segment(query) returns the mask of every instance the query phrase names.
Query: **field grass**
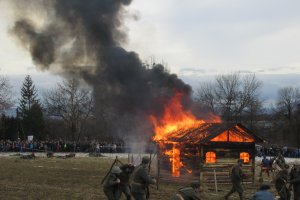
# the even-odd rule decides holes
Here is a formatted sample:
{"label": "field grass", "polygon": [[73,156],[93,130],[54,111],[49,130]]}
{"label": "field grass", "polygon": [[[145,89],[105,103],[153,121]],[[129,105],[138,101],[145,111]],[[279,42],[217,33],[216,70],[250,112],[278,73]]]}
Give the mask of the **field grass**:
{"label": "field grass", "polygon": [[[113,159],[100,157],[98,158],[90,157],[62,159],[56,158],[38,158],[31,160],[24,160],[17,157],[0,157],[0,199],[64,199],[68,200],[75,199],[85,199],[89,200],[98,199],[106,199],[103,193],[102,188],[100,183],[113,161]],[[155,187],[151,188],[151,199],[156,200],[168,200],[175,193],[179,186],[176,183],[172,184],[161,183],[158,191]],[[203,199],[212,200],[221,199],[230,188],[227,186],[219,186],[220,191],[218,193],[214,192],[213,186],[204,186],[200,194],[202,200]],[[245,196],[249,199],[254,193],[258,186],[259,185],[245,185]],[[238,195],[234,194],[231,199],[238,199]]]}

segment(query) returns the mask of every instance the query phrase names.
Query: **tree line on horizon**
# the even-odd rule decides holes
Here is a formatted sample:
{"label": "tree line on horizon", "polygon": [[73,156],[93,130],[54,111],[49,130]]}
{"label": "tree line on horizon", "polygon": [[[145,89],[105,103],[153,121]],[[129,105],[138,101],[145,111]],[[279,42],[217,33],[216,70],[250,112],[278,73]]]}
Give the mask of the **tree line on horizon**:
{"label": "tree line on horizon", "polygon": [[[65,80],[61,83],[57,83],[55,87],[46,91],[42,94],[43,98],[42,100],[39,98],[37,90],[30,75],[27,75],[24,80],[21,89],[21,96],[16,102],[12,99],[10,82],[8,78],[0,78],[0,101],[2,115],[0,121],[0,139],[4,139],[17,140],[18,138],[22,139],[26,139],[28,135],[33,135],[35,139],[41,140],[58,139],[70,140],[75,141],[79,141],[86,120],[92,116],[93,100],[91,90],[87,87],[82,85],[79,80],[73,79]],[[5,115],[5,110],[15,105],[17,105],[16,112],[16,116]]]}
{"label": "tree line on horizon", "polygon": [[[30,75],[27,75],[24,80],[20,92],[21,96],[16,102],[12,97],[11,87],[8,78],[0,76],[0,110],[2,113],[0,120],[0,139],[8,139],[15,140],[18,138],[26,139],[28,135],[34,135],[35,139],[43,140],[50,139],[66,139],[74,141],[85,139],[90,140],[111,137],[108,130],[110,121],[106,117],[107,113],[103,113],[102,126],[99,126],[98,121],[94,119],[93,111],[94,105],[92,90],[89,86],[75,79],[65,79],[61,83],[57,83],[55,87],[44,92],[41,99]],[[253,74],[243,75],[239,73],[233,73],[229,74],[216,76],[215,79],[209,82],[201,82],[195,92],[195,100],[206,110],[220,116],[223,122],[241,123],[258,135],[271,143],[299,147],[300,145],[300,89],[292,86],[280,88],[277,92],[278,96],[274,105],[268,106],[272,109],[267,109],[261,95],[262,82]],[[12,116],[6,115],[4,111],[9,108],[17,105],[16,116]]]}
{"label": "tree line on horizon", "polygon": [[292,86],[279,88],[277,92],[277,98],[275,104],[267,105],[266,107],[266,100],[261,98],[261,90],[263,82],[257,79],[255,74],[242,75],[238,72],[230,74],[216,76],[214,80],[210,82],[201,82],[196,92],[196,100],[214,114],[221,116],[223,121],[228,122],[241,123],[271,144],[282,145],[288,145],[296,147],[300,147],[300,89]]}

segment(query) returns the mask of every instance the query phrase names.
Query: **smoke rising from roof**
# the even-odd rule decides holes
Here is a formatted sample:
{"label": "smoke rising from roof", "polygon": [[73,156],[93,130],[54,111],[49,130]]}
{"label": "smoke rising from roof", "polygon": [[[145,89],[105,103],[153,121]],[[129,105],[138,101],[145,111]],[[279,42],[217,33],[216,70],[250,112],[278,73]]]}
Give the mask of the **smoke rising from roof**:
{"label": "smoke rising from roof", "polygon": [[[126,40],[126,33],[124,30],[124,18],[128,18],[131,14],[125,9],[131,2],[131,0],[91,0],[87,1],[79,0],[55,0],[35,1],[37,0],[22,1],[14,0],[13,3],[16,14],[16,20],[12,30],[13,33],[30,53],[34,62],[39,69],[52,71],[68,77],[74,77],[82,79],[94,88],[94,94],[96,102],[96,114],[103,115],[103,109],[111,108],[109,112],[115,112],[119,119],[144,119],[149,116],[149,113],[161,113],[163,104],[177,91],[187,94],[189,94],[191,90],[190,86],[186,84],[175,75],[170,73],[161,65],[146,66],[141,61],[137,53],[126,51],[122,46]],[[135,120],[131,120],[126,126],[132,127]]]}

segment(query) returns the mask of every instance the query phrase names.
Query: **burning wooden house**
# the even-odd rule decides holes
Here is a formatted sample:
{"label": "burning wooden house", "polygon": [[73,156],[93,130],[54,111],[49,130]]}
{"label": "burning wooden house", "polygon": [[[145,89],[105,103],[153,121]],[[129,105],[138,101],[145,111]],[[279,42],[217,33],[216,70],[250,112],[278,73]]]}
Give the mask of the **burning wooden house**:
{"label": "burning wooden house", "polygon": [[171,134],[177,137],[169,137],[168,140],[156,140],[159,147],[159,152],[158,156],[159,162],[159,178],[167,180],[188,181],[192,179],[199,178],[204,182],[209,183],[213,183],[217,180],[220,183],[229,183],[229,171],[239,158],[244,160],[244,170],[248,176],[245,182],[254,182],[255,164],[255,142],[262,140],[241,124],[207,123],[203,123],[198,126]]}
{"label": "burning wooden house", "polygon": [[186,182],[199,177],[203,182],[210,183],[229,183],[229,172],[233,164],[236,164],[238,159],[244,159],[244,170],[248,176],[247,182],[253,182],[255,170],[255,143],[262,140],[241,124],[224,123],[216,116],[211,115],[204,120],[199,120],[189,111],[184,110],[180,102],[180,94],[174,97],[165,107],[164,116],[159,118],[152,116],[151,117],[155,133],[153,140],[158,144],[158,163],[157,167],[159,180],[167,180],[179,182],[181,181]]}

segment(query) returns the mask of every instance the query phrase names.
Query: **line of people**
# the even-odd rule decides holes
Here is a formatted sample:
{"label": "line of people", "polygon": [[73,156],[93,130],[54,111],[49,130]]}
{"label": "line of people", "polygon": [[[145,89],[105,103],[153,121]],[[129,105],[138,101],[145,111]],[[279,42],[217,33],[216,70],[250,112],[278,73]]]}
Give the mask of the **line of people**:
{"label": "line of people", "polygon": [[[285,162],[284,157],[280,154],[270,163],[276,165],[274,168],[274,177],[272,181],[279,196],[281,200],[290,200],[292,195],[291,194],[291,189],[293,192],[294,200],[300,200],[300,165],[294,165],[289,173],[290,166]],[[244,200],[244,190],[242,186],[242,181],[245,176],[242,169],[243,160],[239,159],[236,165],[231,168],[230,175],[232,186],[231,190],[224,196],[224,200],[228,200],[233,193],[237,192],[240,200]],[[252,198],[252,200],[275,200],[274,196],[267,190],[271,187],[267,184],[262,184],[258,192],[256,192]]]}
{"label": "line of people", "polygon": [[140,165],[136,167],[130,164],[126,164],[119,167],[114,165],[103,185],[103,190],[108,200],[116,200],[120,199],[122,193],[124,193],[127,199],[128,200],[132,200],[131,195],[137,200],[144,200],[148,199],[149,195],[149,184],[155,184],[156,180],[150,176],[148,171],[150,162],[150,157],[144,156]]}
{"label": "line of people", "polygon": [[265,146],[257,145],[256,143],[255,147],[256,151],[256,156],[260,157],[265,156],[277,156],[279,153],[286,157],[297,158],[299,158],[300,156],[300,150],[299,148],[284,146],[273,145]]}
{"label": "line of people", "polygon": [[[127,200],[148,200],[150,195],[149,189],[149,185],[156,183],[156,180],[150,176],[149,169],[150,157],[144,156],[140,165],[136,167],[130,164],[124,164],[120,167],[114,166],[105,180],[103,187],[104,192],[108,200],[119,200],[123,192]],[[283,157],[279,157],[274,161],[281,168],[276,173],[274,180],[275,189],[280,197],[280,200],[291,200],[291,189],[293,190],[294,196],[294,200],[300,200],[300,165],[294,165],[290,172],[288,171],[289,167],[285,162]],[[243,160],[239,159],[237,163],[230,169],[230,178],[232,185],[232,189],[223,197],[228,200],[233,193],[238,193],[240,200],[245,199],[244,194],[244,190],[242,186],[242,181],[246,176],[243,172],[242,168],[243,164]],[[200,186],[200,182],[198,181],[192,181],[190,185],[179,189],[176,194],[169,198],[172,200],[199,200],[200,198],[198,195]],[[265,183],[261,185],[258,191],[252,196],[252,200],[276,200],[270,191],[270,185]]]}
{"label": "line of people", "polygon": [[38,152],[48,151],[59,152],[85,152],[108,153],[115,153],[130,152],[130,148],[126,147],[123,141],[119,140],[114,142],[100,141],[99,142],[95,141],[81,141],[77,142],[65,140],[54,140],[56,139],[50,140],[22,140],[19,138],[16,140],[0,140],[0,152],[33,152],[31,151]]}
{"label": "line of people", "polygon": [[[130,164],[124,164],[119,167],[117,166],[113,166],[108,176],[105,180],[103,185],[103,189],[104,193],[108,200],[119,200],[123,192],[127,200],[133,200],[131,199],[140,200],[146,200],[150,198],[149,184],[156,184],[156,179],[150,176],[149,172],[150,158],[149,156],[143,156],[141,164],[136,167]],[[200,185],[199,181],[193,181],[190,186],[184,187],[178,190],[178,192],[169,199],[173,200],[201,200],[197,195]]]}

